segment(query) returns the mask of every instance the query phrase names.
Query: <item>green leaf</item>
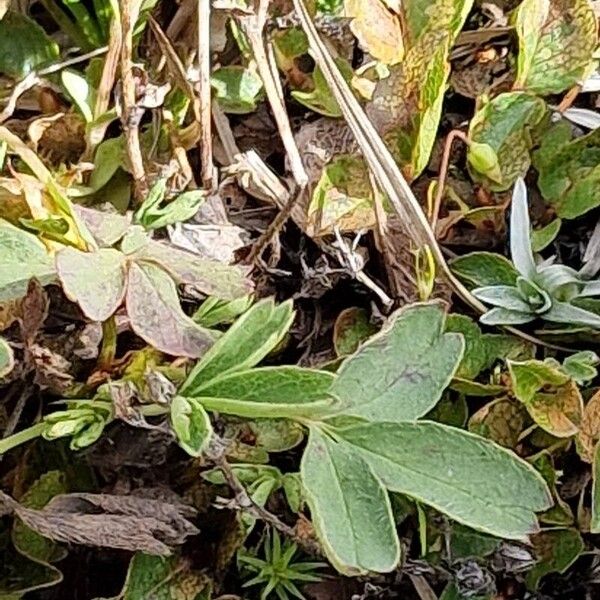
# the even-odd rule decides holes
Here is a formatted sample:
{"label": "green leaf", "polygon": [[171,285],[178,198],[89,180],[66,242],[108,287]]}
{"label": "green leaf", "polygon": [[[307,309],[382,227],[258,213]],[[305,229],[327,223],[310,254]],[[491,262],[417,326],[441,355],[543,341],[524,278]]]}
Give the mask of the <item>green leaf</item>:
{"label": "green leaf", "polygon": [[342,403],[340,414],[376,421],[398,421],[415,419],[425,414],[437,403],[460,363],[464,349],[464,343],[460,334],[444,333],[445,314],[441,305],[437,303],[412,305],[395,313],[380,333],[374,336],[342,363],[331,391]]}
{"label": "green leaf", "polygon": [[235,371],[218,377],[195,389],[193,396],[201,401],[203,405],[211,410],[251,418],[279,418],[310,417],[330,410],[334,402],[329,390],[336,376],[328,372],[292,366],[254,368],[243,371]]}
{"label": "green leaf", "polygon": [[55,270],[45,246],[33,235],[15,227],[7,221],[0,219],[0,302],[16,299],[25,295],[29,280],[34,277],[38,279],[43,286],[55,281]]}
{"label": "green leaf", "polygon": [[122,302],[125,295],[126,283],[126,277],[125,254],[110,248],[102,248],[93,252],[84,252],[71,247],[66,247],[56,253],[56,269],[66,296],[71,300],[78,303],[84,314],[93,321],[104,321],[112,315]]}
{"label": "green leaf", "polygon": [[213,429],[208,415],[201,403],[193,398],[185,398],[181,396],[175,396],[171,402],[170,411],[171,426],[176,435],[177,440],[180,446],[190,455],[194,457],[199,457],[209,445],[213,433]]}
{"label": "green leaf", "polygon": [[147,197],[134,215],[134,222],[141,224],[145,229],[150,230],[158,229],[179,222],[185,221],[194,216],[206,198],[206,193],[202,190],[194,190],[181,194],[161,207],[166,193],[166,179],[159,179],[150,191]]}
{"label": "green leaf", "polygon": [[[323,115],[330,117],[341,117],[342,115],[337,102],[331,92],[324,76],[320,68],[316,67],[313,73],[314,90],[307,92],[295,90],[291,92],[291,96],[297,101],[311,110]],[[339,57],[335,62],[345,80],[349,83],[353,76],[353,72],[349,62]]]}
{"label": "green leaf", "polygon": [[222,109],[227,113],[244,114],[255,111],[263,88],[261,79],[253,69],[237,65],[232,65],[219,68],[211,74],[211,86],[215,92],[215,96]]}
{"label": "green leaf", "polygon": [[165,271],[153,264],[140,262],[129,264],[126,300],[127,311],[133,331],[151,345],[168,354],[196,358],[204,354],[214,341],[211,333],[194,323],[181,309],[175,283]]}
{"label": "green leaf", "polygon": [[484,184],[491,190],[502,191],[511,187],[518,177],[524,176],[530,165],[530,151],[533,145],[529,131],[541,122],[547,111],[544,100],[521,92],[511,92],[498,95],[481,107],[470,122],[469,137],[472,143],[488,145],[498,158],[499,173],[495,169],[491,178],[489,172],[479,170],[470,147],[467,154],[471,174],[475,180]]}
{"label": "green leaf", "polygon": [[450,546],[450,553],[452,561],[460,560],[470,558],[484,558],[493,552],[499,547],[501,540],[494,538],[458,524],[452,526]]}
{"label": "green leaf", "polygon": [[240,266],[224,264],[215,260],[207,259],[197,254],[185,251],[163,242],[150,240],[133,254],[134,258],[149,262],[156,263],[169,272],[178,283],[192,285],[205,294],[215,296],[222,299],[229,300],[245,296],[252,291],[252,284],[247,275],[248,269]]}
{"label": "green leaf", "polygon": [[[12,532],[13,543],[18,551],[25,556],[40,563],[52,563],[63,559],[66,555],[66,550],[48,538],[44,537],[24,524],[20,519],[15,519]],[[19,500],[20,504],[25,507],[35,509],[42,509],[53,497],[68,492],[65,475],[62,471],[54,470],[44,474],[30,486],[26,493]]]}
{"label": "green leaf", "polygon": [[218,298],[212,297],[207,298],[195,312],[192,316],[193,320],[200,325],[207,328],[212,328],[218,325],[231,323],[250,308],[254,302],[252,295],[248,295],[232,300],[223,300]]}
{"label": "green leaf", "polygon": [[91,123],[94,119],[95,90],[91,88],[85,76],[73,70],[67,69],[63,69],[60,74],[62,83],[67,92],[83,116],[87,123]]}
{"label": "green leaf", "polygon": [[560,218],[556,218],[542,228],[533,230],[531,234],[531,245],[533,252],[540,252],[550,245],[555,239],[559,232],[562,225],[562,221]]}
{"label": "green leaf", "polygon": [[289,301],[276,306],[270,297],[258,302],[236,321],[195,366],[182,386],[180,393],[187,396],[194,396],[200,387],[220,375],[234,371],[248,369],[256,365],[264,358],[280,343],[290,327],[294,317],[292,305]]}
{"label": "green leaf", "polygon": [[484,175],[489,179],[501,185],[503,181],[502,170],[501,172],[498,156],[492,147],[485,143],[471,142],[468,147],[469,151],[467,157],[471,165],[475,171]]}
{"label": "green leaf", "polygon": [[349,447],[335,442],[322,433],[318,428],[311,428],[308,444],[301,461],[301,475],[314,526],[328,558],[337,570],[349,576],[369,571],[388,572],[395,568],[400,558],[400,549],[388,495],[382,484],[365,461]]}
{"label": "green leaf", "polygon": [[125,142],[123,136],[118,136],[120,137],[105,139],[98,146],[94,158],[94,169],[90,177],[89,184],[90,192],[99,190],[107,184],[120,167],[125,164]]}
{"label": "green leaf", "polygon": [[[510,243],[511,259],[515,267],[522,277],[534,281],[537,274],[537,271],[531,245],[531,231],[527,190],[524,180],[520,176],[515,182],[512,198],[510,220]],[[517,287],[519,287],[519,279],[517,279]]]}
{"label": "green leaf", "polygon": [[369,337],[377,332],[377,327],[370,322],[367,311],[361,308],[356,307],[352,307],[344,310],[339,314],[335,322],[334,329],[333,341],[337,356],[345,356],[354,353],[359,347],[361,343],[366,341]]}
{"label": "green leaf", "polygon": [[592,351],[581,351],[567,357],[563,362],[563,370],[574,380],[581,385],[588,383],[596,377],[598,373],[596,366],[600,363],[600,359],[596,353]]}
{"label": "green leaf", "polygon": [[131,560],[123,589],[117,598],[121,600],[140,600],[144,598],[155,600],[199,600],[203,597],[202,592],[210,590],[211,586],[209,578],[197,571],[192,570],[188,561],[179,556],[163,557],[153,556],[138,552]]}
{"label": "green leaf", "polygon": [[593,8],[589,0],[523,0],[516,13],[515,24],[520,46],[517,64],[517,79],[515,86],[540,95],[557,94],[573,86],[588,74],[597,42],[597,23]]}
{"label": "green leaf", "polygon": [[59,57],[59,47],[45,32],[38,24],[24,14],[14,11],[8,11],[0,21],[0,72],[17,79],[23,78],[36,68],[49,63]]}
{"label": "green leaf", "polygon": [[574,563],[585,548],[584,543],[579,532],[575,529],[555,529],[542,532],[532,537],[533,546],[538,562],[529,572],[526,577],[527,587],[532,590],[536,590],[540,580],[544,575],[554,572],[563,573]]}
{"label": "green leaf", "polygon": [[0,337],[0,379],[1,379],[10,373],[14,367],[14,355],[11,347],[6,340],[2,337]]}
{"label": "green leaf", "polygon": [[573,219],[600,205],[600,128],[570,141],[569,137],[565,138],[565,132],[569,130],[568,125],[565,129],[560,122],[542,138],[540,148],[534,155],[534,165],[539,172],[538,185],[543,196],[554,209],[559,217],[566,219]]}
{"label": "green leaf", "polygon": [[528,464],[509,451],[489,441],[464,431],[436,423],[421,421],[414,423],[371,423],[339,430],[338,435],[360,453],[389,490],[405,494],[436,509],[463,524],[489,534],[511,539],[525,539],[528,534],[538,531],[535,512],[548,508],[553,500],[542,477]]}
{"label": "green leaf", "polygon": [[473,253],[462,255],[450,261],[450,265],[454,273],[459,277],[465,281],[476,286],[505,285],[515,285],[518,275],[517,271],[511,262],[500,254],[488,252],[473,252]]}

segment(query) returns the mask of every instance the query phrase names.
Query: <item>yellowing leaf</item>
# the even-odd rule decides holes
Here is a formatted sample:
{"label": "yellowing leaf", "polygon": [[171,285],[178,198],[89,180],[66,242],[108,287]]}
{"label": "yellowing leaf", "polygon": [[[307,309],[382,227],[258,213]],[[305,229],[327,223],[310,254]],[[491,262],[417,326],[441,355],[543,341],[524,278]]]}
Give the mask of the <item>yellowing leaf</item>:
{"label": "yellowing leaf", "polygon": [[516,13],[516,30],[519,37],[520,47],[517,66],[518,70],[516,87],[541,95],[558,93],[573,86],[587,74],[597,42],[597,23],[593,8],[589,0],[523,0]]}
{"label": "yellowing leaf", "polygon": [[404,47],[400,19],[386,8],[381,0],[344,0],[345,15],[352,18],[350,28],[359,41],[362,48],[370,54],[373,58],[386,64],[394,64],[403,59]]}
{"label": "yellowing leaf", "polygon": [[539,426],[549,433],[557,437],[570,437],[578,432],[582,420],[583,408],[583,402],[577,384],[572,380],[553,362],[548,359],[544,362],[535,360],[519,362],[507,361],[513,385],[513,391],[517,399],[524,404],[530,415]]}
{"label": "yellowing leaf", "polygon": [[591,398],[584,407],[583,415],[579,432],[577,438],[577,449],[581,459],[588,463],[592,463],[594,459],[594,452],[600,437],[600,392],[596,392]]}
{"label": "yellowing leaf", "polygon": [[409,23],[409,33],[413,33],[410,46],[403,61],[391,69],[391,75],[377,84],[372,101],[367,107],[367,113],[396,160],[401,164],[405,176],[411,180],[418,176],[428,163],[440,120],[444,93],[450,70],[448,59],[449,51],[473,4],[473,0],[436,0],[432,2],[422,3],[415,14],[421,12],[417,23]]}
{"label": "yellowing leaf", "polygon": [[527,421],[527,413],[522,404],[507,398],[500,398],[487,404],[473,414],[469,422],[469,430],[482,436],[492,440],[501,445],[508,448],[515,448],[518,442],[519,437],[524,428]]}
{"label": "yellowing leaf", "polygon": [[372,228],[376,222],[374,208],[373,191],[367,173],[367,168],[362,157],[355,155],[339,155],[324,167],[321,177],[313,193],[312,199],[308,209],[308,234],[314,237],[333,233],[335,226],[342,231],[357,231],[364,228]]}
{"label": "yellowing leaf", "polygon": [[499,95],[482,107],[471,120],[469,134],[471,141],[478,145],[485,144],[494,152],[498,162],[491,169],[482,167],[471,148],[467,155],[471,173],[474,179],[485,184],[492,190],[505,190],[512,186],[517,178],[524,175],[530,166],[530,150],[533,144],[529,133],[542,119],[546,113],[545,103],[540,98],[520,92],[513,92]]}

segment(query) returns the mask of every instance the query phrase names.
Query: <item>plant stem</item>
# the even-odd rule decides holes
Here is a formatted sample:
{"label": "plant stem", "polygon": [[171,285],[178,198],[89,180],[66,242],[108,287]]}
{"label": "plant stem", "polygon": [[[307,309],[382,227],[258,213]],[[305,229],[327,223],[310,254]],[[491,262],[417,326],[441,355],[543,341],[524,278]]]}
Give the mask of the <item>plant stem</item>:
{"label": "plant stem", "polygon": [[45,428],[45,422],[40,422],[16,433],[4,439],[0,440],[0,455],[1,455],[18,446],[34,439],[40,436]]}
{"label": "plant stem", "polygon": [[103,333],[101,350],[98,359],[98,364],[101,369],[108,370],[114,361],[116,352],[117,330],[115,316],[113,315],[102,323],[102,333]]}

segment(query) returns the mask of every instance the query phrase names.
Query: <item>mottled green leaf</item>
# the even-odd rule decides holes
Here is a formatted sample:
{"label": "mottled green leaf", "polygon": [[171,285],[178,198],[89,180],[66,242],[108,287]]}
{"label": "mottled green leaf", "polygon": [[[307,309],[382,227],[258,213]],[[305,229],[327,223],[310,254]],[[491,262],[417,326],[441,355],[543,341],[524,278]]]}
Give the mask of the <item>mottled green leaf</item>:
{"label": "mottled green leaf", "polygon": [[600,361],[600,359],[596,353],[588,350],[589,351],[581,351],[566,357],[563,363],[563,370],[574,380],[581,385],[589,382],[595,378],[598,373],[597,366]]}
{"label": "mottled green leaf", "polygon": [[332,387],[332,393],[342,401],[341,414],[376,421],[396,421],[416,419],[429,411],[439,400],[443,391],[450,381],[462,357],[464,345],[461,335],[443,332],[445,316],[442,306],[436,303],[414,305],[396,312],[380,333],[374,336],[359,348],[357,352],[345,360]]}
{"label": "mottled green leaf", "polygon": [[540,579],[545,575],[553,572],[564,573],[575,561],[584,550],[585,546],[580,534],[576,529],[555,529],[541,532],[532,537],[533,546],[538,562],[527,574],[526,581],[528,588],[533,590],[537,589]]}
{"label": "mottled green leaf", "polygon": [[436,0],[426,3],[412,3],[407,12],[408,29],[411,43],[402,62],[390,69],[390,76],[378,82],[371,102],[367,107],[367,113],[394,157],[400,164],[406,177],[411,180],[417,177],[428,163],[437,132],[447,80],[450,70],[448,59],[450,49],[473,4],[473,0],[460,0],[452,2],[445,0]]}
{"label": "mottled green leaf", "polygon": [[301,466],[301,475],[314,526],[329,560],[342,573],[354,575],[368,571],[389,572],[395,568],[400,559],[400,548],[388,496],[382,484],[365,461],[347,445],[336,443],[314,427],[310,432],[308,444],[303,456]]}
{"label": "mottled green leaf", "polygon": [[210,419],[200,402],[193,398],[185,398],[181,396],[175,396],[171,402],[170,411],[170,419],[172,428],[175,433],[179,445],[190,455],[196,457],[200,456],[207,447],[210,442],[213,431]]}
{"label": "mottled green leaf", "polygon": [[255,111],[261,95],[263,85],[261,79],[253,69],[237,65],[231,65],[222,67],[214,71],[211,76],[211,85],[215,93],[215,97],[223,110],[228,113],[239,114],[244,114]]}
{"label": "mottled green leaf", "polygon": [[336,227],[341,231],[358,231],[365,228],[372,228],[376,223],[374,208],[374,194],[368,175],[368,169],[361,156],[343,154],[337,156],[324,167],[319,180],[313,192],[311,201],[307,209],[308,227],[308,233],[312,236],[320,236],[333,233]]}
{"label": "mottled green leaf", "polygon": [[523,403],[536,423],[549,433],[557,437],[569,437],[577,433],[582,420],[583,410],[583,403],[581,394],[576,383],[562,370],[558,364],[548,359],[544,362],[533,360],[520,362],[508,361],[509,368],[515,397]]}
{"label": "mottled green leaf", "polygon": [[4,377],[11,372],[14,366],[14,355],[11,347],[6,340],[2,337],[0,337],[0,379]]}
{"label": "mottled green leaf", "polygon": [[0,302],[15,299],[25,295],[29,280],[34,277],[38,279],[42,285],[47,285],[55,279],[55,270],[45,246],[33,235],[15,227],[7,221],[0,219]]}
{"label": "mottled green leaf", "polygon": [[243,371],[236,371],[217,377],[194,391],[194,397],[199,399],[207,408],[221,412],[251,418],[292,418],[297,416],[310,417],[331,409],[334,401],[330,394],[330,389],[335,376],[329,372],[292,366],[254,368]]}
{"label": "mottled green leaf", "polygon": [[16,79],[22,78],[38,67],[49,63],[59,57],[59,47],[45,32],[38,24],[21,12],[9,11],[0,21],[0,72]]}
{"label": "mottled green leaf", "polygon": [[511,92],[498,95],[481,107],[470,122],[469,137],[474,143],[488,145],[496,153],[500,173],[494,171],[494,177],[490,178],[490,173],[477,170],[477,163],[471,155],[471,149],[468,150],[468,157],[471,174],[476,181],[483,183],[492,190],[505,190],[511,187],[518,177],[524,176],[530,165],[530,151],[533,145],[529,131],[541,122],[546,113],[546,105],[540,98],[521,92]]}
{"label": "mottled green leaf", "polygon": [[66,296],[71,300],[78,303],[84,314],[93,321],[103,321],[109,318],[116,310],[122,302],[125,294],[126,275],[125,254],[110,248],[102,248],[93,252],[84,252],[71,247],[67,247],[60,250],[56,255],[56,269]]}
{"label": "mottled green leaf", "polygon": [[538,531],[535,513],[550,507],[552,500],[543,478],[528,464],[509,451],[489,441],[464,431],[436,423],[421,421],[414,423],[371,423],[339,430],[338,435],[359,452],[388,489],[408,495],[435,508],[461,523],[489,534],[512,539],[525,539],[528,534]]}
{"label": "mottled green leaf", "polygon": [[450,261],[450,265],[454,273],[463,280],[475,286],[502,285],[515,285],[518,275],[517,271],[512,263],[500,254],[488,252],[473,252],[473,253],[462,255]]}
{"label": "mottled green leaf", "polygon": [[216,377],[232,371],[248,369],[256,365],[280,343],[291,325],[294,315],[291,301],[276,306],[270,297],[258,302],[235,322],[195,366],[182,386],[180,393],[187,396],[194,396],[200,387]]}
{"label": "mottled green leaf", "polygon": [[175,284],[169,275],[156,265],[141,262],[129,264],[126,299],[127,311],[132,329],[145,341],[165,353],[177,356],[187,356],[196,358],[204,354],[213,343],[213,337],[209,331],[202,328],[192,321],[181,309]]}
{"label": "mottled green leaf", "polygon": [[533,230],[531,233],[531,247],[534,252],[540,252],[550,245],[554,240],[558,234],[562,225],[562,221],[560,218],[556,218],[542,228]]}
{"label": "mottled green leaf", "polygon": [[228,300],[238,298],[246,295],[252,291],[252,284],[247,275],[249,269],[235,265],[229,265],[182,250],[163,242],[150,240],[132,255],[137,258],[156,263],[168,271],[178,283],[192,285],[205,294]]}
{"label": "mottled green leaf", "polygon": [[593,8],[589,0],[522,0],[515,17],[515,25],[520,45],[517,66],[517,80],[515,86],[539,95],[556,94],[568,89],[589,74],[594,50],[597,45],[597,23]]}

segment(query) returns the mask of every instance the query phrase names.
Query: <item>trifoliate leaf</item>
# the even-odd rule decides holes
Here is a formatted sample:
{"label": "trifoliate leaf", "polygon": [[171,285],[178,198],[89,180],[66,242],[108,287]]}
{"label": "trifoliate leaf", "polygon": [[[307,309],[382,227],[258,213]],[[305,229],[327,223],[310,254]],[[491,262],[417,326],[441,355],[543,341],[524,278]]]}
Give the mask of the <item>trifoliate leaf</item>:
{"label": "trifoliate leaf", "polygon": [[[471,174],[475,180],[486,184],[490,189],[500,191],[510,188],[518,177],[523,177],[530,165],[530,153],[533,143],[528,132],[539,123],[546,113],[546,105],[540,98],[520,92],[511,92],[498,95],[481,107],[470,122],[469,137],[472,142],[467,155]],[[493,151],[498,159],[499,172],[495,167],[489,172],[489,166],[482,170],[478,169],[480,161],[472,156],[472,147],[479,148],[477,144],[485,144]]]}
{"label": "trifoliate leaf", "polygon": [[389,490],[405,494],[433,507],[465,525],[492,535],[512,539],[521,539],[538,530],[535,513],[551,506],[552,498],[542,477],[527,463],[512,453],[488,440],[442,424],[421,421],[413,423],[372,423],[338,430],[338,435],[362,456]]}
{"label": "trifoliate leaf", "polygon": [[198,389],[216,377],[230,372],[248,369],[256,365],[279,344],[291,326],[294,315],[291,301],[276,306],[270,297],[258,302],[236,321],[195,366],[182,386],[180,393],[187,396],[195,396]]}
{"label": "trifoliate leaf", "polygon": [[586,76],[590,68],[593,54],[597,44],[597,23],[593,8],[589,0],[523,0],[516,11],[515,25],[520,45],[517,66],[517,80],[515,86],[536,94],[543,95],[559,93],[571,87]]}
{"label": "trifoliate leaf", "polygon": [[21,12],[9,11],[0,21],[0,73],[19,79],[24,77],[36,68],[58,58],[59,54],[59,47],[45,32],[38,24]]}
{"label": "trifoliate leaf", "polygon": [[181,396],[175,396],[171,402],[170,411],[170,416],[171,426],[176,436],[179,445],[190,455],[196,457],[200,456],[209,445],[213,432],[209,416],[200,402],[193,398],[185,398]]}
{"label": "trifoliate leaf", "polygon": [[168,354],[196,358],[205,353],[212,344],[214,340],[210,332],[197,325],[182,311],[175,284],[169,275],[161,268],[150,263],[138,262],[129,265],[126,300],[127,312],[133,329],[137,335],[156,348]]}
{"label": "trifoliate leaf", "polygon": [[6,301],[24,296],[26,292],[29,280],[34,277],[38,279],[42,285],[46,285],[55,280],[55,269],[44,245],[33,235],[15,227],[6,221],[0,218],[0,302]]}
{"label": "trifoliate leaf", "polygon": [[341,365],[331,392],[342,401],[341,414],[376,421],[399,421],[419,418],[433,408],[458,367],[464,350],[464,343],[460,334],[444,333],[445,314],[441,305],[437,303],[414,305],[396,312],[380,333],[372,337]]}
{"label": "trifoliate leaf", "polygon": [[353,575],[369,571],[388,572],[395,568],[400,558],[400,548],[388,495],[380,480],[375,476],[365,460],[348,445],[336,443],[316,428],[311,428],[308,444],[303,456],[301,466],[301,476],[316,532],[331,563],[342,573]]}
{"label": "trifoliate leaf", "polygon": [[65,293],[68,298],[78,304],[85,315],[93,321],[103,321],[109,318],[116,310],[123,300],[125,293],[126,275],[125,254],[110,248],[103,248],[93,252],[84,252],[71,247],[67,247],[60,250],[56,255],[56,264],[57,272]]}

